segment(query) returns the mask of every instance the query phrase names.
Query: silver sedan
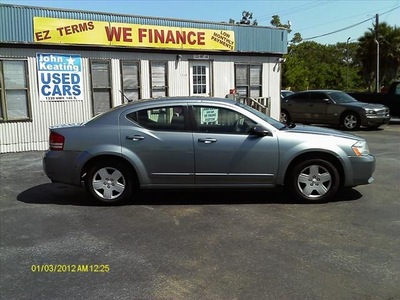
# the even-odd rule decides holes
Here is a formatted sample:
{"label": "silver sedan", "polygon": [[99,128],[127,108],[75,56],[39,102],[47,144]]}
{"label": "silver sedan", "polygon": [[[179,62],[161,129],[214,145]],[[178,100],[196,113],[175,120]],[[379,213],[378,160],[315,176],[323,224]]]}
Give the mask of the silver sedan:
{"label": "silver sedan", "polygon": [[371,183],[376,159],[370,154],[365,140],[354,135],[330,129],[299,125],[289,127],[241,103],[229,99],[181,97],[139,101],[117,107],[82,124],[54,126],[50,129],[49,148],[43,159],[44,170],[51,181],[77,185],[84,184],[93,198],[109,204],[120,203],[133,198],[133,191],[140,188],[271,188],[282,186],[300,200],[322,202],[331,199],[341,187],[351,187]]}

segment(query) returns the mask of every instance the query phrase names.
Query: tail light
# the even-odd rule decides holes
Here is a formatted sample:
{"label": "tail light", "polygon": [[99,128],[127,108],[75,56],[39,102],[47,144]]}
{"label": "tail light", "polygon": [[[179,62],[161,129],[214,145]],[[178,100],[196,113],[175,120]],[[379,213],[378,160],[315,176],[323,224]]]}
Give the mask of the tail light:
{"label": "tail light", "polygon": [[64,143],[65,139],[61,134],[54,132],[50,132],[49,145],[50,150],[55,151],[62,151],[64,147]]}

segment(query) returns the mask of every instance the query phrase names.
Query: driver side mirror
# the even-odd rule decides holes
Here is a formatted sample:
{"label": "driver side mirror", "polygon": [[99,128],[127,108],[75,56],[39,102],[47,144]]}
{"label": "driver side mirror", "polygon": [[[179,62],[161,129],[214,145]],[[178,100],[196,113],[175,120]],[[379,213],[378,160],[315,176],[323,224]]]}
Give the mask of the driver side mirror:
{"label": "driver side mirror", "polygon": [[255,135],[261,137],[268,136],[272,136],[271,132],[267,130],[267,129],[260,125],[256,125],[250,130],[250,134],[253,135]]}
{"label": "driver side mirror", "polygon": [[329,99],[327,98],[324,98],[323,101],[324,103],[329,104],[333,102]]}

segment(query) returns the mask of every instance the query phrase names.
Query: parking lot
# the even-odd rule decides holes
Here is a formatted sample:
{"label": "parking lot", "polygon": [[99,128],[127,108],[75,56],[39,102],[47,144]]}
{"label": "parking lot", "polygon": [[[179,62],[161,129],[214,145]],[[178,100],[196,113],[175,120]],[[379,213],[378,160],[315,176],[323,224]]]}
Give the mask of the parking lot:
{"label": "parking lot", "polygon": [[326,299],[400,299],[400,122],[393,122],[379,130],[361,130],[354,133],[367,139],[372,153],[376,156],[377,166],[373,184],[343,191],[331,202],[324,204],[299,204],[278,191],[226,191],[216,190],[176,191],[141,191],[132,204],[112,207],[101,206],[91,201],[82,188],[50,183],[42,169],[42,152],[32,152],[0,154],[0,173],[1,187],[0,196],[1,224],[0,281],[1,299]]}

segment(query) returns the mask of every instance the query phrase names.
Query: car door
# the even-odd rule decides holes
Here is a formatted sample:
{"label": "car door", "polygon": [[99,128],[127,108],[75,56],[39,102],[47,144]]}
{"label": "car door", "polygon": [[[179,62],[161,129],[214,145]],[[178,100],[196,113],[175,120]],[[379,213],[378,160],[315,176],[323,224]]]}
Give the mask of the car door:
{"label": "car door", "polygon": [[312,115],[310,109],[310,94],[306,92],[302,92],[291,96],[289,96],[287,101],[286,106],[291,117],[293,122],[308,122],[312,119]]}
{"label": "car door", "polygon": [[249,132],[257,122],[233,109],[229,109],[214,105],[200,105],[192,105],[192,115],[194,126],[194,131],[193,135],[195,159],[195,180],[196,184],[219,185],[256,185],[265,186],[275,183],[276,176],[278,168],[278,145],[276,136],[266,136],[262,137],[250,134]]}
{"label": "car door", "polygon": [[327,117],[327,112],[329,104],[329,99],[326,94],[320,92],[309,93],[309,105],[308,110],[311,114],[309,122],[314,123],[325,123],[328,121]]}
{"label": "car door", "polygon": [[160,106],[152,107],[130,112],[120,117],[120,135],[123,154],[131,159],[141,176],[141,183],[144,185],[192,185],[194,182],[194,161],[193,138],[192,133],[189,129],[189,124],[187,110],[186,106],[177,105],[175,106]]}

